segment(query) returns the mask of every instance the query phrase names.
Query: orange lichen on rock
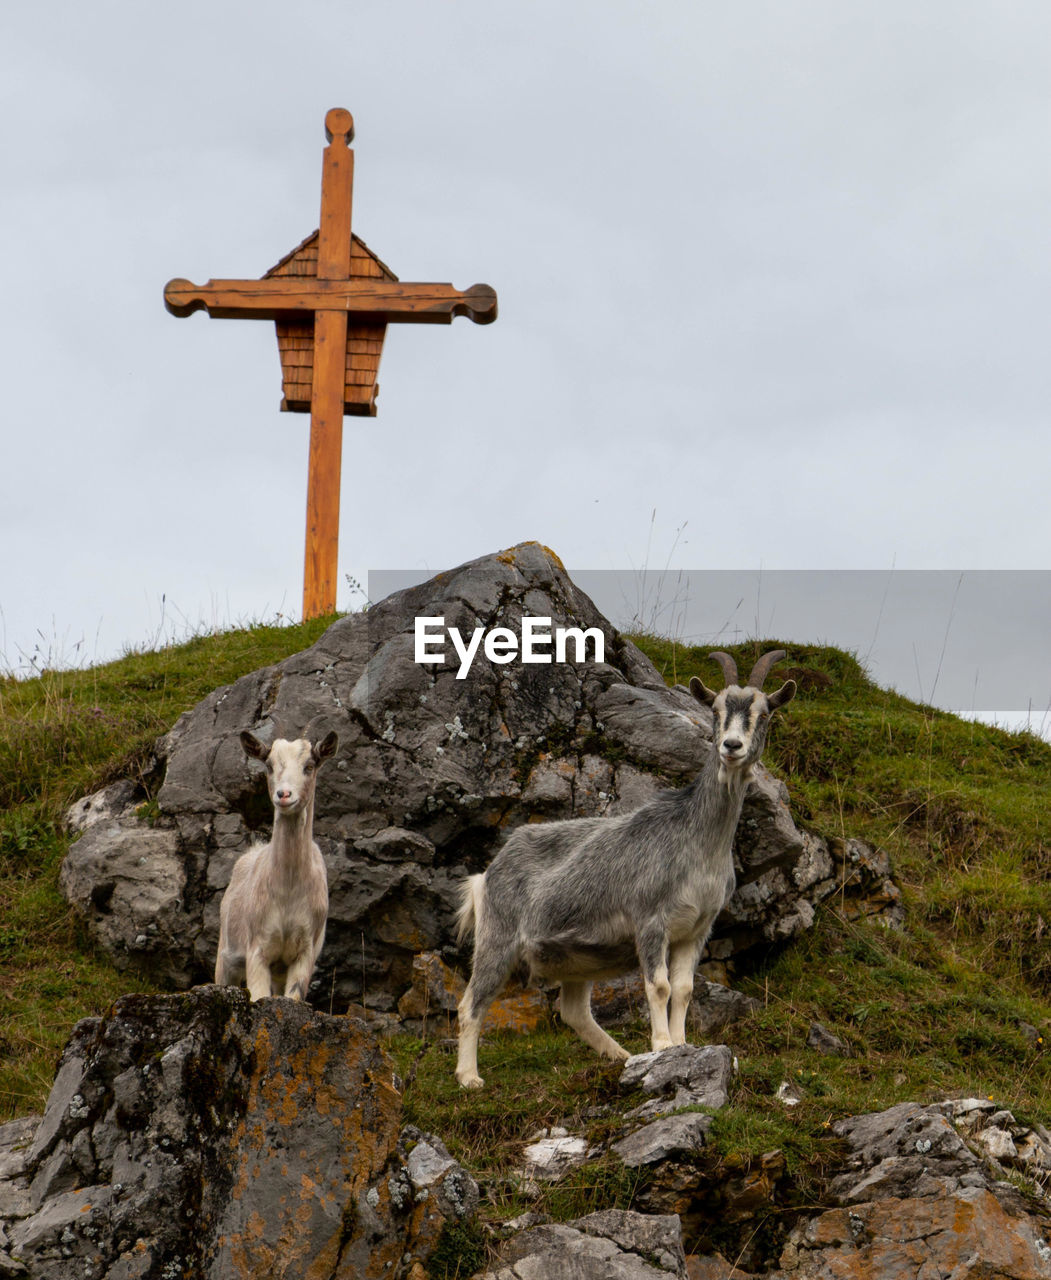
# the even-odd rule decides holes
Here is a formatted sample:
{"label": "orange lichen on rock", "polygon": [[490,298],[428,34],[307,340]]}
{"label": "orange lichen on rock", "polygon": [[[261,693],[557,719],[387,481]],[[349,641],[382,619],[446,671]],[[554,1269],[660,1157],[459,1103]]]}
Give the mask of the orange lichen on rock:
{"label": "orange lichen on rock", "polygon": [[[466,986],[464,979],[447,965],[436,952],[427,952],[415,956],[413,962],[413,985],[400,999],[398,1009],[403,1018],[423,1019],[454,1015]],[[538,990],[523,989],[494,1001],[483,1024],[483,1031],[502,1030],[532,1031],[550,1017],[550,1008],[547,998]]]}

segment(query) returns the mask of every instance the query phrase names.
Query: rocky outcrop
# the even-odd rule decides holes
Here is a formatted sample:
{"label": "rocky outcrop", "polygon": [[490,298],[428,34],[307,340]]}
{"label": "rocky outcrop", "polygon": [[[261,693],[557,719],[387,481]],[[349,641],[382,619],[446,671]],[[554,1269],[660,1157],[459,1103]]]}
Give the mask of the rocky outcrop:
{"label": "rocky outcrop", "polygon": [[[1051,1174],[1051,1134],[983,1098],[905,1105],[837,1122],[829,1136],[821,1195],[801,1203],[780,1151],[741,1158],[719,1152],[711,1133],[734,1081],[734,1060],[726,1046],[681,1047],[628,1060],[620,1077],[627,1110],[597,1145],[557,1127],[533,1134],[523,1146],[523,1169],[511,1180],[523,1194],[575,1177],[596,1160],[631,1176],[630,1209],[603,1208],[567,1222],[551,1222],[536,1212],[496,1226],[474,1180],[437,1137],[403,1125],[399,1092],[388,1056],[362,1021],[317,1013],[304,1004],[276,998],[251,1004],[243,992],[203,986],[188,994],[125,997],[104,1017],[79,1023],[62,1057],[45,1114],[0,1126],[0,1275],[45,1280],[156,1280],[176,1276],[223,1280],[273,1275],[289,1280],[413,1280],[456,1275],[499,1280],[722,1280],[731,1275],[772,1280],[967,1280],[1047,1280],[1051,1275],[1051,1217],[1043,1191]],[[502,1203],[508,1179],[498,1174],[486,1191]]]}
{"label": "rocky outcrop", "polygon": [[229,1280],[267,1275],[339,1280],[410,1276],[416,1261],[433,1253],[446,1226],[470,1218],[479,1204],[477,1186],[437,1139],[401,1126],[401,1103],[390,1060],[361,1022],[316,1013],[303,1003],[274,999],[251,1004],[246,993],[206,986],[186,995],[124,997],[105,1018],[79,1023],[63,1055],[44,1116],[8,1156],[10,1179],[0,1183],[0,1200],[12,1210],[5,1242],[13,1275],[20,1264],[34,1280],[112,1280],[181,1275]]}
{"label": "rocky outcrop", "polygon": [[[142,798],[125,784],[74,805],[70,818],[83,832],[62,864],[61,887],[117,965],[137,965],[178,988],[210,977],[214,965],[219,903],[234,861],[255,837],[265,837],[272,815],[261,776],[239,747],[238,732],[248,727],[264,738],[339,732],[340,754],[318,779],[314,830],[330,874],[330,920],[311,998],[320,1008],[341,1010],[352,1002],[391,1012],[413,983],[413,955],[428,950],[458,960],[451,929],[464,873],[483,869],[508,831],[524,821],[601,814],[635,806],[660,787],[694,777],[710,747],[710,712],[680,687],[668,689],[651,663],[597,611],[547,549],[528,543],[468,564],[336,622],[306,651],[217,690],[181,719],[156,748],[163,781],[148,821],[137,812]],[[824,840],[793,825],[785,786],[761,768],[749,789],[737,837],[738,889],[717,924],[708,952],[715,977],[744,949],[793,936],[812,923],[815,904],[835,890],[847,910],[893,917],[900,909],[885,856],[856,841]],[[504,665],[478,657],[461,680],[454,660],[435,666],[415,662],[415,619],[440,617],[463,633],[502,625],[520,636],[524,615],[550,618],[552,627],[595,628],[604,638],[604,661],[564,662]]]}
{"label": "rocky outcrop", "polygon": [[[850,1117],[832,1126],[823,1212],[801,1209],[780,1151],[749,1157],[713,1153],[709,1138],[717,1113],[726,1103],[736,1064],[726,1046],[681,1047],[630,1058],[621,1074],[621,1087],[650,1093],[652,1100],[625,1113],[625,1130],[602,1149],[562,1130],[526,1147],[527,1154],[543,1147],[543,1178],[563,1179],[582,1163],[612,1157],[640,1175],[631,1221],[643,1225],[639,1239],[659,1224],[675,1223],[688,1247],[684,1273],[693,1280],[928,1280],[934,1277],[1046,1280],[1051,1276],[1051,1135],[1039,1125],[1026,1125],[988,1099],[959,1099],[927,1106],[908,1102],[881,1112]],[[500,1250],[506,1265],[491,1274],[507,1280],[536,1276],[655,1276],[653,1254],[636,1244],[628,1261],[605,1246],[580,1242],[581,1221],[562,1225],[538,1222],[535,1215]]]}
{"label": "rocky outcrop", "polygon": [[[1032,1213],[1015,1186],[996,1177],[1001,1170],[968,1146],[953,1119],[974,1114],[966,1100],[930,1106],[906,1103],[877,1114],[852,1117],[833,1126],[850,1148],[846,1169],[832,1180],[831,1189],[837,1206],[798,1224],[782,1252],[780,1278],[788,1280],[824,1280],[835,1276],[860,1280],[920,1280],[928,1276],[951,1276],[955,1280],[992,1276],[1002,1280],[1037,1280],[1051,1276],[1051,1220]],[[977,1131],[965,1121],[961,1128]]]}

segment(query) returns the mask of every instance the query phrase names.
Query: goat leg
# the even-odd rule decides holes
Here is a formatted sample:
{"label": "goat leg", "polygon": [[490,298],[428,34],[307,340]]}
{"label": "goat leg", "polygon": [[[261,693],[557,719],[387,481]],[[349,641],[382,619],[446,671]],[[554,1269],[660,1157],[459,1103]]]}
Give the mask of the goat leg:
{"label": "goat leg", "polygon": [[257,947],[252,947],[246,956],[246,981],[251,999],[255,1001],[272,995],[272,977],[269,963],[264,956],[261,949]]}
{"label": "goat leg", "polygon": [[669,1028],[668,1003],[671,991],[668,966],[668,939],[663,929],[652,927],[639,934],[637,945],[650,1017],[651,1031],[651,1048],[655,1052],[672,1046],[672,1040]]}
{"label": "goat leg", "polygon": [[710,928],[710,922],[706,924],[701,941],[689,941],[672,945],[670,949],[669,974],[670,982],[670,999],[669,1030],[672,1043],[676,1045],[686,1044],[685,1024],[687,1012],[693,992],[694,975],[701,950]]}
{"label": "goat leg", "polygon": [[481,1088],[484,1082],[478,1073],[477,1062],[477,1051],[483,1012],[475,1013],[473,995],[469,985],[458,1007],[458,1053],[455,1077],[462,1088]]}
{"label": "goat leg", "polygon": [[597,1024],[592,1014],[590,1002],[592,983],[584,981],[567,981],[561,983],[560,1012],[562,1020],[576,1032],[585,1043],[602,1055],[615,1061],[624,1061],[631,1055],[621,1046]]}
{"label": "goat leg", "polygon": [[302,1000],[306,997],[314,967],[313,952],[308,950],[298,956],[288,967],[284,987],[284,993],[287,998]]}

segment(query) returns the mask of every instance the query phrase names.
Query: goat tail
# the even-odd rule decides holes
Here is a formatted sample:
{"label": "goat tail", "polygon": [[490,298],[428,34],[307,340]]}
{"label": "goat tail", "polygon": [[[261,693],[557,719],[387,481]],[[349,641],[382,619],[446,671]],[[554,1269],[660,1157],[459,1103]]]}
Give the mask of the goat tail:
{"label": "goat tail", "polygon": [[484,898],[484,873],[468,876],[461,889],[461,904],[456,919],[456,939],[459,944],[469,935],[476,933],[480,922]]}

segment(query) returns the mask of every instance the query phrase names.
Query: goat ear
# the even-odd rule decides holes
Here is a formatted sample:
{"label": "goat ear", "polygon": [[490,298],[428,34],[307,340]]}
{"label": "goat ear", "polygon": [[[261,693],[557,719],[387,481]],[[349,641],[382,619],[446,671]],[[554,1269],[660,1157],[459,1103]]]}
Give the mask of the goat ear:
{"label": "goat ear", "polygon": [[777,690],[768,695],[768,703],[771,709],[774,710],[790,701],[795,695],[797,688],[796,682],[790,678]]}
{"label": "goat ear", "polygon": [[316,761],[319,762],[333,755],[336,751],[338,747],[338,736],[334,731],[330,731],[317,745],[312,748],[312,752]]}
{"label": "goat ear", "polygon": [[270,748],[264,744],[249,731],[245,730],[240,733],[240,741],[246,755],[265,761],[269,754]]}
{"label": "goat ear", "polygon": [[691,678],[689,686],[690,691],[697,700],[706,705],[711,706],[714,702],[718,695],[717,692],[706,687],[697,676]]}

